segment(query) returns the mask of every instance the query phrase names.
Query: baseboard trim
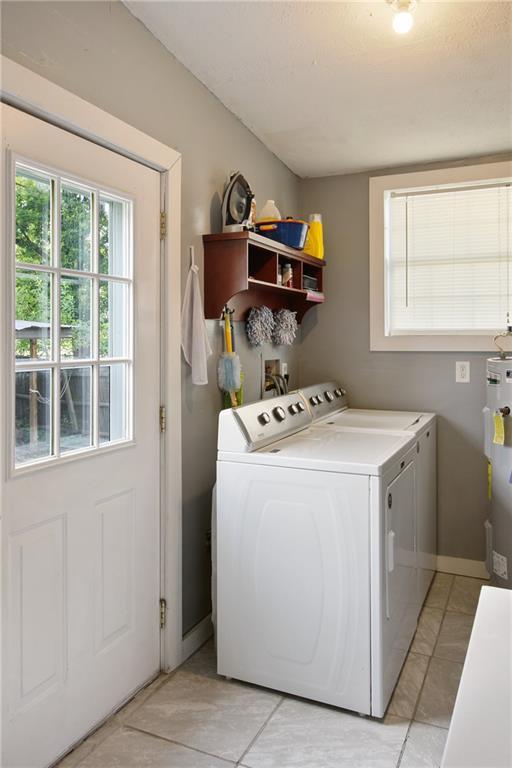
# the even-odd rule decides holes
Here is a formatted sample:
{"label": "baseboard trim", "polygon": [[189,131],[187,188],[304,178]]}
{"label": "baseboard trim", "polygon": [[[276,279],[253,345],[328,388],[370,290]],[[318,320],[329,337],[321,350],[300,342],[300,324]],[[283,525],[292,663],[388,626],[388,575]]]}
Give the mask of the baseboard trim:
{"label": "baseboard trim", "polygon": [[485,561],[480,561],[448,556],[437,555],[437,571],[453,574],[483,579],[489,579],[489,574],[486,569]]}
{"label": "baseboard trim", "polygon": [[210,613],[190,630],[182,639],[182,662],[183,662],[199,649],[213,634],[213,628]]}

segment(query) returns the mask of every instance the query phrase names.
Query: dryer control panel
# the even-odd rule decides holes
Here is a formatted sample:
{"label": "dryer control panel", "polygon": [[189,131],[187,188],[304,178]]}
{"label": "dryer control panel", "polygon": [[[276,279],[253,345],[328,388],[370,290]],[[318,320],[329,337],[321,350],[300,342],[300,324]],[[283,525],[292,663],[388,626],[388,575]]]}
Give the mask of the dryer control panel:
{"label": "dryer control panel", "polygon": [[320,384],[309,386],[301,390],[310,410],[314,421],[315,421],[342,411],[348,407],[348,398],[346,390],[338,383],[334,382],[325,382]]}

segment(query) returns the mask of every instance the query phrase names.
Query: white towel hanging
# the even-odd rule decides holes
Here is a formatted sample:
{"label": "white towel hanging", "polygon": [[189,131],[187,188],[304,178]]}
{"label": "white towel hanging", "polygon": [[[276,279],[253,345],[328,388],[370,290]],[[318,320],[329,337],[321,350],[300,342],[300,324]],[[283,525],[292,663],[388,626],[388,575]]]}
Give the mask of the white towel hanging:
{"label": "white towel hanging", "polygon": [[195,262],[193,246],[189,246],[191,262],[186,284],[182,308],[181,329],[181,344],[185,360],[191,366],[192,384],[203,385],[208,383],[207,368],[207,358],[211,355],[212,350],[208,339],[200,290],[198,273],[199,269]]}

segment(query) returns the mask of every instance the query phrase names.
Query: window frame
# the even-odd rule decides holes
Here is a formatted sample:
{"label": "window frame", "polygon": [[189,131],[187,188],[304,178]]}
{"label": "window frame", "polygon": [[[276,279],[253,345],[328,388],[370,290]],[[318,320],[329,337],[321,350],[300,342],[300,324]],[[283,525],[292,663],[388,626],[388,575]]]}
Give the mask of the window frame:
{"label": "window frame", "polygon": [[[134,432],[135,414],[135,310],[134,209],[135,201],[132,195],[94,182],[13,152],[9,152],[7,209],[8,219],[6,228],[8,261],[7,270],[8,299],[6,308],[8,316],[7,341],[9,374],[8,413],[7,425],[8,435],[10,475],[15,476],[97,455],[130,447],[136,443]],[[50,259],[48,264],[33,264],[16,261],[16,171],[19,166],[35,173],[49,177],[52,182],[50,223],[51,227]],[[51,412],[52,451],[50,455],[20,463],[16,462],[15,410],[16,406],[16,372],[35,371],[50,369],[52,404]],[[19,362],[16,357],[16,274],[21,268],[52,275],[51,336],[52,353],[50,358]],[[92,192],[91,262],[89,271],[61,267],[60,260],[61,201],[60,190],[63,183],[84,188]],[[91,280],[91,355],[87,358],[62,358],[60,342],[60,277],[83,277]],[[91,372],[91,411],[90,415],[91,445],[62,452],[60,448],[60,375],[63,369],[89,368]],[[128,315],[126,353],[123,357],[101,357],[99,342],[100,323],[99,306],[99,284],[103,280],[126,284],[128,291]],[[100,197],[105,197],[127,204],[126,235],[127,259],[125,276],[100,272],[98,230]],[[99,374],[101,365],[126,364],[126,436],[106,443],[100,442],[99,425]]]}
{"label": "window frame", "polygon": [[[445,334],[424,333],[420,334],[386,335],[386,305],[389,298],[386,269],[386,248],[385,203],[386,197],[392,190],[451,184],[455,185],[489,181],[500,178],[512,176],[512,159],[504,161],[388,175],[372,176],[369,180],[369,213],[370,341],[370,351],[379,351],[492,352],[495,348],[493,342],[494,332]],[[496,333],[502,332],[505,328],[496,329]]]}

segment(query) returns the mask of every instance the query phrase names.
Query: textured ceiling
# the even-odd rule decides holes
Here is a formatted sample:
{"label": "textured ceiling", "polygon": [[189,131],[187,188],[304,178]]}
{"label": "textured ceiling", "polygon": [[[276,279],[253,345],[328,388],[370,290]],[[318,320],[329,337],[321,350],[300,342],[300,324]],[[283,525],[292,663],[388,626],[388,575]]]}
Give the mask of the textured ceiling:
{"label": "textured ceiling", "polygon": [[125,0],[131,12],[271,150],[301,177],[318,176],[507,151],[512,147],[512,2],[419,2],[415,12],[415,24],[410,34],[399,37],[391,28],[392,12],[383,0],[376,2],[181,2]]}

